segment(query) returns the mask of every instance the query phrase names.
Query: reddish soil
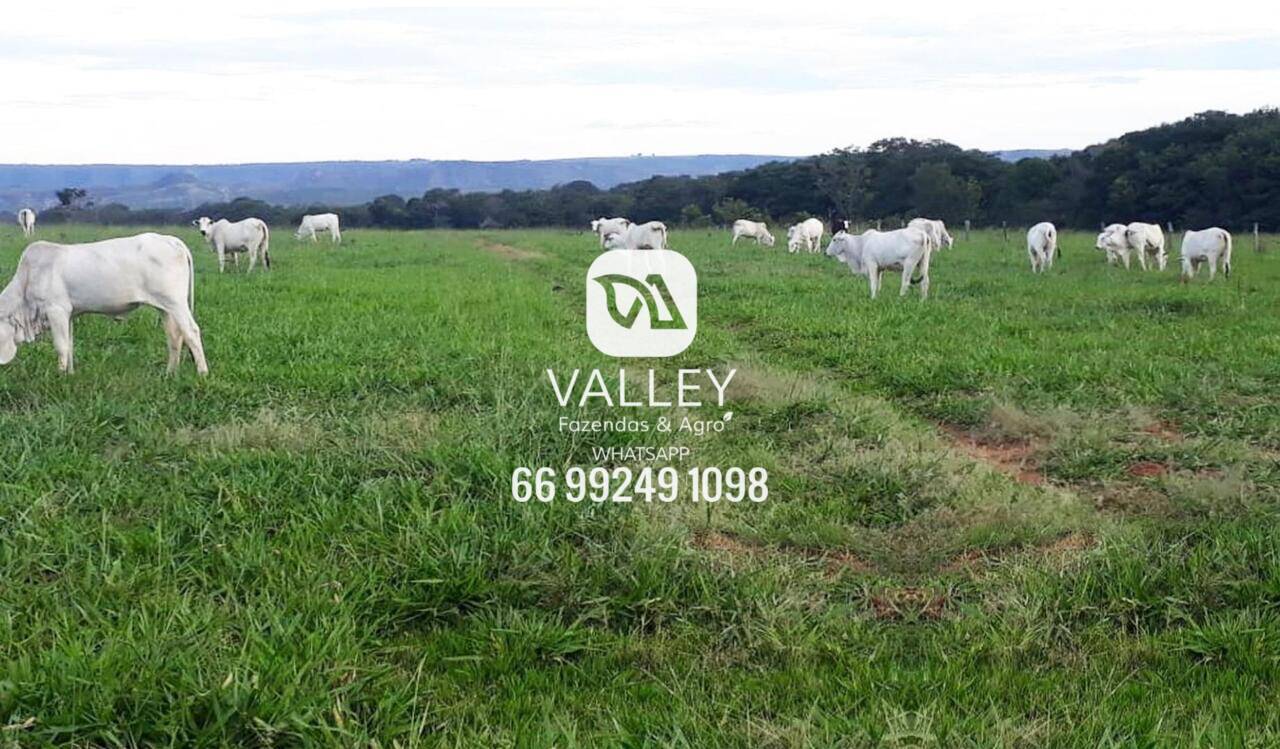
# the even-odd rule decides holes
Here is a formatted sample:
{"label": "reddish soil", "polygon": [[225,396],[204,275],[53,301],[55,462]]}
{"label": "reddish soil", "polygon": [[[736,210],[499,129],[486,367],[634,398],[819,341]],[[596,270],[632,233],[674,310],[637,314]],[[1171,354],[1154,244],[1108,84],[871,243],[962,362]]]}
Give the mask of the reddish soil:
{"label": "reddish soil", "polygon": [[1035,448],[1030,442],[992,442],[978,439],[969,433],[954,427],[944,427],[944,431],[950,436],[953,445],[956,449],[972,459],[983,463],[1023,484],[1038,486],[1047,483],[1046,477],[1036,469],[1032,459]]}
{"label": "reddish soil", "polygon": [[1142,478],[1149,478],[1162,476],[1168,473],[1168,468],[1166,465],[1149,461],[1140,461],[1129,465],[1128,472],[1131,476]]}

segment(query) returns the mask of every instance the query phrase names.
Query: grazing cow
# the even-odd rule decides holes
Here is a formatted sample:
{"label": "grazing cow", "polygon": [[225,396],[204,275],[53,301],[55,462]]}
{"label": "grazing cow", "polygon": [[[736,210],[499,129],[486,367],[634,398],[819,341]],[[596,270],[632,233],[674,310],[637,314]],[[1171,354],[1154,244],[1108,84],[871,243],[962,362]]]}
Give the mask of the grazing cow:
{"label": "grazing cow", "polygon": [[660,221],[651,221],[643,224],[631,224],[625,232],[619,233],[611,233],[605,237],[605,248],[610,249],[667,249],[667,227]]}
{"label": "grazing cow", "polygon": [[302,217],[300,225],[295,235],[296,239],[301,239],[308,235],[313,242],[317,241],[316,232],[329,232],[333,243],[341,243],[341,236],[338,216],[333,213],[323,213],[325,214],[306,215]]}
{"label": "grazing cow", "polygon": [[630,220],[624,217],[606,218],[602,217],[591,221],[592,230],[597,233],[601,247],[605,247],[605,238],[610,234],[625,234],[632,224]]}
{"label": "grazing cow", "polygon": [[821,248],[820,243],[825,230],[823,222],[815,218],[810,218],[788,228],[788,251],[793,254],[803,247],[811,253],[818,252]]}
{"label": "grazing cow", "polygon": [[741,237],[753,238],[760,245],[771,247],[775,244],[775,239],[769,231],[765,222],[759,222],[742,219],[734,221],[732,229],[732,236],[731,245],[736,245],[736,241]]}
{"label": "grazing cow", "polygon": [[1125,228],[1124,237],[1129,249],[1136,252],[1140,266],[1144,271],[1148,270],[1147,256],[1151,254],[1156,262],[1158,270],[1163,271],[1166,267],[1166,259],[1164,234],[1159,225],[1139,222],[1132,222]]}
{"label": "grazing cow", "polygon": [[1027,248],[1033,273],[1039,273],[1051,267],[1056,256],[1060,252],[1057,242],[1056,226],[1049,222],[1042,222],[1032,226],[1027,235]]}
{"label": "grazing cow", "polygon": [[1117,223],[1108,225],[1098,234],[1095,246],[1097,250],[1105,251],[1108,264],[1114,265],[1118,260],[1122,260],[1126,269],[1130,268],[1129,253],[1129,247],[1124,236],[1127,226]]}
{"label": "grazing cow", "polygon": [[0,364],[7,364],[16,356],[17,344],[34,341],[44,329],[49,329],[62,373],[74,372],[72,318],[89,312],[120,318],[144,304],[164,312],[169,354],[167,372],[174,373],[179,363],[184,343],[192,353],[198,371],[202,376],[208,372],[199,328],[193,316],[194,296],[194,271],[190,250],[179,238],[147,232],[143,234],[89,243],[64,245],[43,241],[32,242],[22,253],[14,276],[0,294]]}
{"label": "grazing cow", "polygon": [[217,254],[220,272],[225,271],[225,255],[231,254],[237,267],[239,263],[239,254],[247,252],[249,256],[249,273],[254,269],[259,253],[262,254],[264,266],[268,271],[271,266],[269,251],[269,228],[265,222],[256,218],[250,218],[234,223],[221,219],[215,222],[207,217],[200,217],[194,224]]}
{"label": "grazing cow", "polygon": [[948,232],[943,221],[924,218],[915,218],[908,222],[907,228],[913,228],[924,231],[930,235],[936,247],[940,250],[944,246],[950,249],[953,245],[953,238]]}
{"label": "grazing cow", "polygon": [[34,231],[36,216],[35,212],[29,208],[23,208],[17,212],[17,222],[21,229],[24,237],[31,237]]}
{"label": "grazing cow", "polygon": [[1221,257],[1224,274],[1229,278],[1231,271],[1232,235],[1225,230],[1217,227],[1213,227],[1208,229],[1184,232],[1180,251],[1182,268],[1182,278],[1184,282],[1189,281],[1198,271],[1200,265],[1207,262],[1209,269],[1209,279],[1213,281],[1218,261]]}
{"label": "grazing cow", "polygon": [[[933,238],[922,230],[909,227],[889,232],[869,230],[860,235],[851,235],[845,232],[836,233],[826,251],[829,256],[838,258],[847,264],[854,273],[868,276],[871,298],[875,299],[881,284],[881,276],[885,270],[902,270],[900,296],[905,296],[910,286],[917,283],[921,286],[921,299],[927,299],[929,288],[929,268],[931,256],[936,248]],[[912,274],[918,270],[921,276],[913,279]]]}

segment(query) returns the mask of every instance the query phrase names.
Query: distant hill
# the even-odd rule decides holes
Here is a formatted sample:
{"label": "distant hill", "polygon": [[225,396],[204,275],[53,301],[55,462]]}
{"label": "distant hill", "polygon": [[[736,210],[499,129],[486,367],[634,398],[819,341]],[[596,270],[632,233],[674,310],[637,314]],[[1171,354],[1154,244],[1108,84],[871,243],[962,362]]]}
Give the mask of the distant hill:
{"label": "distant hill", "polygon": [[385,194],[419,195],[432,188],[457,189],[464,192],[539,189],[584,179],[603,189],[660,175],[702,176],[751,168],[770,161],[791,160],[785,156],[728,154],[718,155],[614,157],[508,161],[344,161],[218,165],[0,165],[0,210],[11,211],[27,205],[42,209],[56,203],[53,192],[64,187],[84,187],[95,204],[121,203],[133,208],[193,208],[201,204],[246,196],[279,204],[323,203],[333,205],[357,204]]}
{"label": "distant hill", "polygon": [[1030,158],[1047,159],[1056,156],[1066,156],[1072,153],[1072,149],[1016,149],[1014,150],[1004,150],[990,152],[995,156],[1006,162],[1015,163],[1023,159]]}

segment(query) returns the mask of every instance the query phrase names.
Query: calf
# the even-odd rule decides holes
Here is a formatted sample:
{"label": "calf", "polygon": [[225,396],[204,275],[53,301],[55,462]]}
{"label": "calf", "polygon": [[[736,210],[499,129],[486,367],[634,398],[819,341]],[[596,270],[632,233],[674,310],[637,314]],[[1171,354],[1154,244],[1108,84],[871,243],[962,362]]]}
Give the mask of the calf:
{"label": "calf", "polygon": [[184,344],[191,350],[199,375],[208,374],[200,331],[193,316],[194,294],[194,272],[190,250],[178,237],[149,233],[84,244],[65,245],[42,241],[34,242],[23,251],[13,278],[0,294],[0,364],[7,364],[15,357],[18,344],[33,341],[45,330],[49,329],[62,373],[74,372],[72,318],[87,312],[121,318],[143,304],[164,312],[169,354],[167,372],[176,371]]}

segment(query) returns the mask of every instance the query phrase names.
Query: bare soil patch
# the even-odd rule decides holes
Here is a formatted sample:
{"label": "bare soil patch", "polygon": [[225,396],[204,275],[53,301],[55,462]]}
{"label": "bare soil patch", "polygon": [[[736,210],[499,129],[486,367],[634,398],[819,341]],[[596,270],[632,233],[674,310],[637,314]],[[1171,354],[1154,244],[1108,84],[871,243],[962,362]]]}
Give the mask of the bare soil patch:
{"label": "bare soil patch", "polygon": [[1036,467],[1032,458],[1036,447],[1028,441],[1004,441],[998,442],[981,439],[968,432],[957,428],[944,426],[943,429],[950,438],[953,447],[971,459],[983,463],[1023,484],[1038,486],[1047,483],[1047,479]]}
{"label": "bare soil patch", "polygon": [[696,548],[720,554],[734,559],[757,558],[784,558],[801,559],[821,562],[828,575],[834,576],[845,570],[862,573],[871,571],[871,565],[847,549],[823,549],[764,545],[720,531],[699,531],[694,534],[693,544]]}
{"label": "bare soil patch", "polygon": [[1076,531],[1056,538],[1050,541],[1032,546],[1014,547],[999,549],[970,549],[959,554],[941,568],[946,572],[952,572],[976,570],[990,563],[1020,556],[1041,560],[1056,560],[1061,561],[1097,547],[1098,543],[1096,538],[1088,533]]}
{"label": "bare soil patch", "polygon": [[542,252],[520,248],[511,245],[493,242],[486,240],[479,240],[476,245],[483,250],[508,260],[523,261],[542,259],[546,257]]}
{"label": "bare soil patch", "polygon": [[1139,461],[1129,465],[1127,471],[1132,476],[1140,478],[1149,478],[1162,476],[1168,473],[1168,466],[1151,461]]}
{"label": "bare soil patch", "polygon": [[882,589],[868,598],[873,617],[884,620],[934,620],[941,619],[948,605],[948,597],[942,593],[916,587]]}

